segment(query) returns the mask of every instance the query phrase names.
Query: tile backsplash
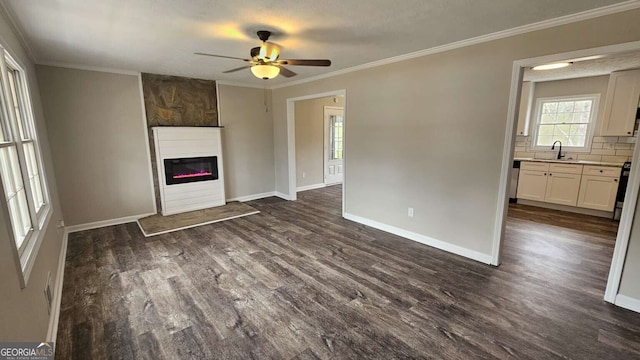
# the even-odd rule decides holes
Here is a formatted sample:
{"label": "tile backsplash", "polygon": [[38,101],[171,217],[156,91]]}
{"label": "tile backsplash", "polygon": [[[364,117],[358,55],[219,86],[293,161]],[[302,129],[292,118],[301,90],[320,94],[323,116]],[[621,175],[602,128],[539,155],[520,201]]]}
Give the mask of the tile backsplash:
{"label": "tile backsplash", "polygon": [[[566,159],[619,163],[631,161],[637,137],[603,137],[595,136],[593,140],[590,152],[580,152],[562,151]],[[531,149],[531,136],[517,136],[516,140],[514,158],[521,158],[555,159],[557,155],[557,150],[540,151]]]}

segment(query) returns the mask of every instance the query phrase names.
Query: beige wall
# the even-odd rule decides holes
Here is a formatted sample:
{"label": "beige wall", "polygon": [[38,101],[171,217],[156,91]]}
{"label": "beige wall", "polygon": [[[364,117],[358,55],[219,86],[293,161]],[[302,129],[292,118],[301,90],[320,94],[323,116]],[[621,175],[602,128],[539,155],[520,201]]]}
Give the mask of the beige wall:
{"label": "beige wall", "polygon": [[[608,75],[555,81],[540,82],[535,84],[533,105],[531,110],[531,128],[529,134],[533,133],[535,110],[536,103],[539,98],[599,94],[600,98],[593,130],[593,141],[590,152],[566,152],[565,156],[572,159],[621,163],[631,160],[632,154],[636,139],[635,137],[600,137],[599,135],[604,115],[604,110],[609,78]],[[541,151],[531,148],[532,136],[517,136],[516,140],[514,156],[520,158],[545,158],[554,159],[557,154],[556,150]]]}
{"label": "beige wall", "polygon": [[626,258],[619,290],[619,294],[627,296],[636,299],[640,301],[640,281],[637,280],[640,273],[640,200],[636,207]]}
{"label": "beige wall", "polygon": [[[225,127],[222,131],[226,195],[227,199],[230,199],[275,191],[273,142],[273,126],[271,108],[266,111],[265,102],[265,91],[261,89],[223,85],[218,86],[220,105],[220,124]],[[267,105],[271,103],[269,90],[266,95]]]}
{"label": "beige wall", "polygon": [[[499,190],[499,183],[513,60],[640,40],[640,10],[634,10],[480,44],[298,85],[276,89],[273,93],[275,137],[276,191],[288,193],[288,165],[287,150],[286,99],[346,88],[347,113],[345,150],[346,158],[346,212],[358,216],[440,240],[487,256],[491,254]],[[407,217],[407,207],[415,208],[415,217]]]}
{"label": "beige wall", "polygon": [[84,224],[155,212],[149,166],[150,162],[145,141],[145,123],[143,119],[141,94],[138,76],[44,66],[37,66],[38,79],[48,125],[52,151],[66,226]]}
{"label": "beige wall", "polygon": [[[296,161],[296,186],[299,187],[324,183],[324,106],[344,107],[344,97],[327,97],[323,98],[298,101],[294,102],[295,118]],[[332,101],[336,98],[336,102]]]}
{"label": "beige wall", "polygon": [[21,65],[27,74],[39,141],[43,157],[43,162],[52,204],[53,213],[37,256],[36,261],[26,288],[20,289],[18,270],[12,256],[9,228],[9,224],[5,223],[7,212],[6,204],[0,204],[0,341],[42,341],[46,339],[49,317],[43,292],[48,272],[52,275],[52,287],[57,283],[57,271],[63,236],[62,231],[56,229],[57,222],[62,219],[62,213],[60,209],[56,183],[47,134],[47,128],[43,114],[34,65],[30,60],[4,17],[0,15],[0,43]]}

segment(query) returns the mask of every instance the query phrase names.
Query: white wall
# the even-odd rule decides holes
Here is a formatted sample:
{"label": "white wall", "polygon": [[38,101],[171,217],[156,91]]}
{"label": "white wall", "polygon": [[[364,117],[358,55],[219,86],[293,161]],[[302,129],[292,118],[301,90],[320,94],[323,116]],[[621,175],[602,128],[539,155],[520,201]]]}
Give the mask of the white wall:
{"label": "white wall", "polygon": [[[296,186],[301,187],[311,185],[315,185],[324,183],[324,106],[344,107],[344,97],[327,97],[323,98],[298,101],[294,102],[295,118],[296,161]],[[336,102],[332,101],[336,98]]]}
{"label": "white wall", "polygon": [[640,201],[638,201],[636,208],[628,246],[627,254],[626,258],[619,290],[619,294],[635,299],[640,303],[640,281],[637,279],[640,274]]}
{"label": "white wall", "polygon": [[57,222],[63,218],[59,203],[56,180],[50,151],[46,124],[42,109],[39,90],[34,66],[3,15],[0,18],[0,43],[20,64],[26,72],[32,101],[38,137],[43,157],[43,163],[50,193],[53,213],[37,256],[36,261],[26,288],[20,289],[19,274],[12,255],[9,225],[3,221],[8,210],[6,204],[0,204],[0,341],[45,341],[48,325],[50,319],[43,291],[48,273],[52,275],[52,287],[58,282],[57,274],[58,262],[62,245],[63,231],[55,229]]}
{"label": "white wall", "polygon": [[38,65],[37,70],[44,108],[50,130],[50,140],[65,222],[70,226],[154,213],[152,185],[145,131],[146,124],[142,110],[139,76]]}
{"label": "white wall", "polygon": [[220,122],[224,129],[222,130],[226,193],[227,199],[240,198],[275,191],[275,181],[273,143],[273,127],[271,110],[265,106],[265,96],[267,96],[266,103],[271,105],[270,90],[266,94],[263,89],[222,85],[218,85],[220,118]]}
{"label": "white wall", "polygon": [[[514,60],[632,41],[640,41],[640,10],[634,10],[515,36],[289,87],[273,90],[275,138],[276,190],[288,194],[288,167],[287,138],[286,99],[346,88],[347,100],[347,113],[345,150],[346,158],[346,213],[435,239],[485,257],[491,254],[498,197],[503,147],[505,136],[512,66]],[[407,217],[407,207],[415,208],[415,217]]]}

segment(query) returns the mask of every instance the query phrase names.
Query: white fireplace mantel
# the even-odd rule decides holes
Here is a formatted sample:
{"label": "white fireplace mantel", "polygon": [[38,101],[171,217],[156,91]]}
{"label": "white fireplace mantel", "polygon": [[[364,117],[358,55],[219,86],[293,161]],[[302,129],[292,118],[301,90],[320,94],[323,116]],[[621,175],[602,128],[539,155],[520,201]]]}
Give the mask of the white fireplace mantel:
{"label": "white fireplace mantel", "polygon": [[[217,127],[152,127],[154,138],[162,215],[169,215],[218,206],[225,204],[224,176],[221,137],[221,128]],[[205,157],[207,156],[217,156],[218,179],[205,181],[167,185],[165,177],[164,159]]]}

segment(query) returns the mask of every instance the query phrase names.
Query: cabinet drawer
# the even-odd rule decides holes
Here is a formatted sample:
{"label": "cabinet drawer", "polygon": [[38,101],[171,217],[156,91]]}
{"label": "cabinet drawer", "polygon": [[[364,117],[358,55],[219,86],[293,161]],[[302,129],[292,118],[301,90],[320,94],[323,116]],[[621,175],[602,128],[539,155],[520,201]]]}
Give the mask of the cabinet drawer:
{"label": "cabinet drawer", "polygon": [[621,168],[604,166],[600,166],[586,165],[583,170],[583,175],[605,176],[610,177],[619,177],[621,173]]}
{"label": "cabinet drawer", "polygon": [[583,170],[583,165],[569,164],[565,164],[551,163],[549,167],[549,171],[552,173],[576,174],[581,174]]}
{"label": "cabinet drawer", "polygon": [[521,164],[521,170],[545,171],[549,171],[549,163],[541,162],[528,162],[522,161]]}

